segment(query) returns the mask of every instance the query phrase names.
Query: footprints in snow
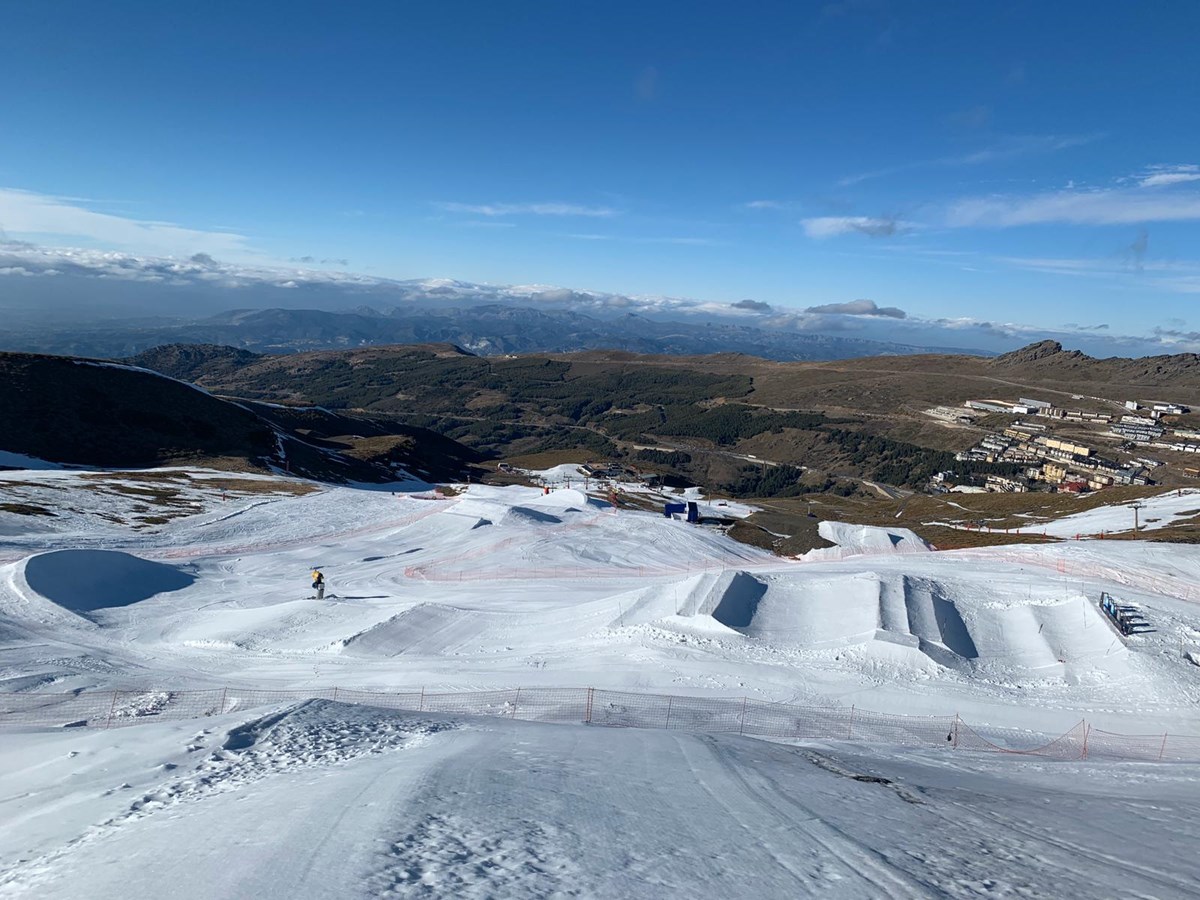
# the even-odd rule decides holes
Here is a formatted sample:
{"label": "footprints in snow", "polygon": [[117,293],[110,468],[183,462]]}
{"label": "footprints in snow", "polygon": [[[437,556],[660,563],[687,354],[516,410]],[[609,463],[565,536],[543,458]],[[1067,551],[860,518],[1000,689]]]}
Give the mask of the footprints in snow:
{"label": "footprints in snow", "polygon": [[482,831],[474,821],[432,815],[427,815],[414,830],[389,846],[382,871],[368,883],[373,895],[386,897],[451,896],[464,899],[509,896],[541,900],[582,896],[578,867],[573,861],[572,840],[553,824],[522,820],[494,830]]}
{"label": "footprints in snow", "polygon": [[[231,730],[219,747],[198,763],[191,773],[161,786],[133,803],[125,816],[111,821],[117,825],[122,818],[135,818],[171,804],[198,800],[215,793],[225,793],[274,775],[338,764],[355,758],[392,751],[422,740],[435,732],[451,726],[375,714],[353,709],[330,711],[325,701],[315,701],[250,722]],[[187,750],[203,750],[203,742],[192,742]]]}
{"label": "footprints in snow", "polygon": [[[61,848],[37,859],[20,861],[0,872],[0,896],[11,890],[21,891],[54,871],[57,861],[82,845],[104,837],[124,825],[181,803],[195,802],[216,794],[231,792],[272,776],[335,765],[360,757],[384,753],[416,745],[438,731],[454,728],[453,724],[426,721],[365,708],[341,707],[326,701],[311,701],[232,729],[217,748],[203,758],[185,775],[176,777],[139,796],[123,812],[91,828]],[[206,729],[196,734],[185,749],[193,754],[207,749],[212,733]],[[104,796],[131,789],[130,783],[105,791]],[[180,766],[166,761],[160,768],[173,774]]]}

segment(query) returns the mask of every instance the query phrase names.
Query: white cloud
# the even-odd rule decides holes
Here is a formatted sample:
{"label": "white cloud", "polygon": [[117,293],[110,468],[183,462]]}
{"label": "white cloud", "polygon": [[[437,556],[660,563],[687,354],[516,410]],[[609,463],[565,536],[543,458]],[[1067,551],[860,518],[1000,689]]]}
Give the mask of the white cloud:
{"label": "white cloud", "polygon": [[1148,167],[1147,172],[1139,177],[1138,184],[1143,187],[1159,187],[1191,182],[1200,181],[1200,166],[1194,165],[1187,165],[1167,166],[1160,165]]}
{"label": "white cloud", "polygon": [[884,217],[844,216],[805,218],[800,223],[808,237],[816,239],[825,239],[846,234],[860,234],[872,237],[886,237],[894,235],[911,226],[894,218]]}
{"label": "white cloud", "polygon": [[924,168],[970,166],[1015,159],[1027,156],[1054,152],[1090,143],[1099,139],[1103,135],[1093,134],[1089,135],[1017,135],[1007,137],[988,147],[970,153],[899,164],[846,177],[837,182],[838,186],[846,187],[869,180]]}
{"label": "white cloud", "polygon": [[245,236],[231,232],[190,229],[172,223],[140,220],[99,212],[78,205],[78,201],[16,189],[0,188],[0,229],[10,234],[29,236],[37,239],[56,238],[92,243],[129,252],[163,256],[188,256],[200,252],[224,257],[249,258],[255,256]]}
{"label": "white cloud", "polygon": [[1124,284],[1141,292],[1148,290],[1187,294],[1200,293],[1200,261],[1176,260],[1172,261],[1131,258],[1127,254],[1121,258],[990,257],[991,261],[1016,268],[1046,274],[1096,279],[1119,283],[1116,279],[1128,279]]}
{"label": "white cloud", "polygon": [[1150,192],[1134,189],[1099,189],[1087,191],[1065,190],[1020,197],[998,197],[968,198],[952,204],[947,213],[947,224],[953,227],[1006,227],[1052,223],[1089,225],[1134,224],[1161,221],[1183,221],[1200,219],[1200,192]]}
{"label": "white cloud", "polygon": [[[27,243],[0,240],[0,275],[86,276],[118,281],[155,282],[176,285],[198,284],[232,288],[254,285],[295,286],[301,283],[335,285],[351,288],[374,287],[386,284],[387,280],[336,270],[321,270],[295,266],[218,261],[208,252],[201,251],[184,258],[134,254],[121,251],[39,246]],[[338,263],[343,260],[321,260]]]}
{"label": "white cloud", "polygon": [[781,201],[765,199],[760,199],[747,202],[742,204],[743,208],[753,210],[780,210],[788,208],[790,204]]}
{"label": "white cloud", "polygon": [[470,204],[451,202],[442,202],[434,205],[445,211],[495,217],[518,215],[591,217],[604,218],[619,215],[616,210],[606,207],[592,207],[575,204],[551,202],[524,203]]}

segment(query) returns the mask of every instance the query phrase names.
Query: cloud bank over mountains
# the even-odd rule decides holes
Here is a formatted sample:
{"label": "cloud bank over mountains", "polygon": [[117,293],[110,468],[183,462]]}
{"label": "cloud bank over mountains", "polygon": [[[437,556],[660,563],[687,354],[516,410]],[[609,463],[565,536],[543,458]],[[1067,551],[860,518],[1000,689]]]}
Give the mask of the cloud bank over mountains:
{"label": "cloud bank over mountains", "polygon": [[15,325],[42,327],[56,319],[75,323],[125,317],[194,320],[232,309],[274,308],[382,312],[404,307],[439,308],[496,304],[544,310],[563,310],[603,319],[632,314],[660,321],[732,323],[773,331],[837,335],[933,347],[965,347],[997,353],[1043,338],[1053,338],[1096,355],[1144,355],[1200,350],[1200,337],[1189,331],[1159,327],[1151,337],[1124,337],[1094,325],[1072,324],[1049,328],[965,317],[929,319],[909,315],[905,310],[862,298],[794,309],[749,298],[729,303],[653,295],[625,295],[540,285],[491,285],[447,279],[395,280],[308,265],[280,266],[225,262],[202,250],[185,259],[136,255],[117,251],[39,246],[28,242],[0,240],[0,307]]}

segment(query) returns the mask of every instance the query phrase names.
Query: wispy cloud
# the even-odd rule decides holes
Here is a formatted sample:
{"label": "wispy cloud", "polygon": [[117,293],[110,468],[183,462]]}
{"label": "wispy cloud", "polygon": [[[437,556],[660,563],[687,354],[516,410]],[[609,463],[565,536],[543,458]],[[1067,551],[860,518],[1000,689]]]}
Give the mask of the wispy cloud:
{"label": "wispy cloud", "polygon": [[252,258],[257,256],[250,247],[247,236],[231,232],[190,229],[173,223],[135,219],[96,211],[79,204],[83,201],[9,188],[0,188],[0,228],[10,234],[26,235],[41,241],[47,238],[66,239],[130,252],[166,256],[190,256],[196,253],[206,253],[222,257]]}
{"label": "wispy cloud", "polygon": [[1118,188],[1113,189],[1075,190],[1070,189],[1017,197],[1007,196],[968,198],[953,203],[947,211],[946,224],[952,227],[1007,227],[1044,224],[1111,225],[1194,220],[1200,219],[1200,192],[1167,192]]}
{"label": "wispy cloud", "polygon": [[1200,261],[1178,260],[1155,260],[1147,258],[1148,237],[1141,231],[1135,241],[1121,252],[1106,258],[1030,257],[996,256],[987,258],[990,262],[1014,268],[1046,274],[1103,280],[1118,283],[1123,278],[1127,285],[1141,292],[1151,290],[1172,293],[1192,294],[1200,292]]}
{"label": "wispy cloud", "polygon": [[594,233],[567,233],[566,237],[577,240],[592,241],[607,241],[640,244],[665,244],[687,246],[716,246],[723,243],[714,239],[689,236],[677,236],[645,237],[621,235]]}
{"label": "wispy cloud", "polygon": [[911,227],[910,223],[902,222],[894,217],[838,216],[828,216],[803,219],[800,223],[808,237],[815,239],[825,239],[847,234],[860,234],[875,238],[893,236]]}
{"label": "wispy cloud", "polygon": [[[348,267],[350,263],[349,259],[343,258],[317,258],[310,255],[290,258],[289,262],[297,263],[307,265],[335,265],[343,268]],[[194,262],[206,262],[210,264],[216,264],[216,260],[207,254],[196,254],[190,259]]]}
{"label": "wispy cloud", "polygon": [[790,202],[766,199],[760,199],[747,202],[741,205],[743,208],[751,210],[784,210],[789,208],[793,205]]}
{"label": "wispy cloud", "polygon": [[924,168],[973,166],[1059,151],[1091,143],[1101,138],[1101,134],[1084,135],[1016,135],[1003,138],[991,145],[969,153],[899,164],[845,177],[837,182],[838,186],[847,187],[869,180]]}
{"label": "wispy cloud", "polygon": [[569,203],[551,202],[473,204],[453,202],[440,202],[434,205],[445,211],[490,217],[530,215],[534,216],[585,217],[605,218],[619,215],[618,211],[608,207],[595,207]]}
{"label": "wispy cloud", "polygon": [[1143,187],[1159,187],[1191,182],[1200,181],[1200,165],[1177,165],[1173,166],[1157,165],[1148,167],[1145,173],[1138,180],[1139,185]]}
{"label": "wispy cloud", "polygon": [[635,95],[638,100],[644,102],[650,102],[655,100],[659,97],[661,79],[658,69],[652,65],[641,70],[635,81],[634,88]]}

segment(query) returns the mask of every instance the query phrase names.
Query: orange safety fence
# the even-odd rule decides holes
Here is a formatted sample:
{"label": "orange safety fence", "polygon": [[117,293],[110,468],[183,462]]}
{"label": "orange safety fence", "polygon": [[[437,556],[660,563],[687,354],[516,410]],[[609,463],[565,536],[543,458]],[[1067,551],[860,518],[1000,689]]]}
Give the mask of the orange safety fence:
{"label": "orange safety fence", "polygon": [[524,688],[479,692],[379,692],[338,688],[317,691],[228,688],[194,691],[154,690],[122,690],[67,693],[0,693],[0,727],[74,727],[109,728],[156,721],[196,719],[251,709],[317,699],[397,710],[500,717],[551,723],[580,723],[601,726],[669,729],[697,733],[731,733],[764,738],[850,742],[997,753],[1055,759],[1097,759],[1200,762],[1200,736],[1162,734],[1119,734],[1096,729],[1083,720],[1059,736],[988,726],[972,726],[957,716],[919,716],[884,713],[844,706],[810,707],[748,699],[663,695],[589,688]]}

